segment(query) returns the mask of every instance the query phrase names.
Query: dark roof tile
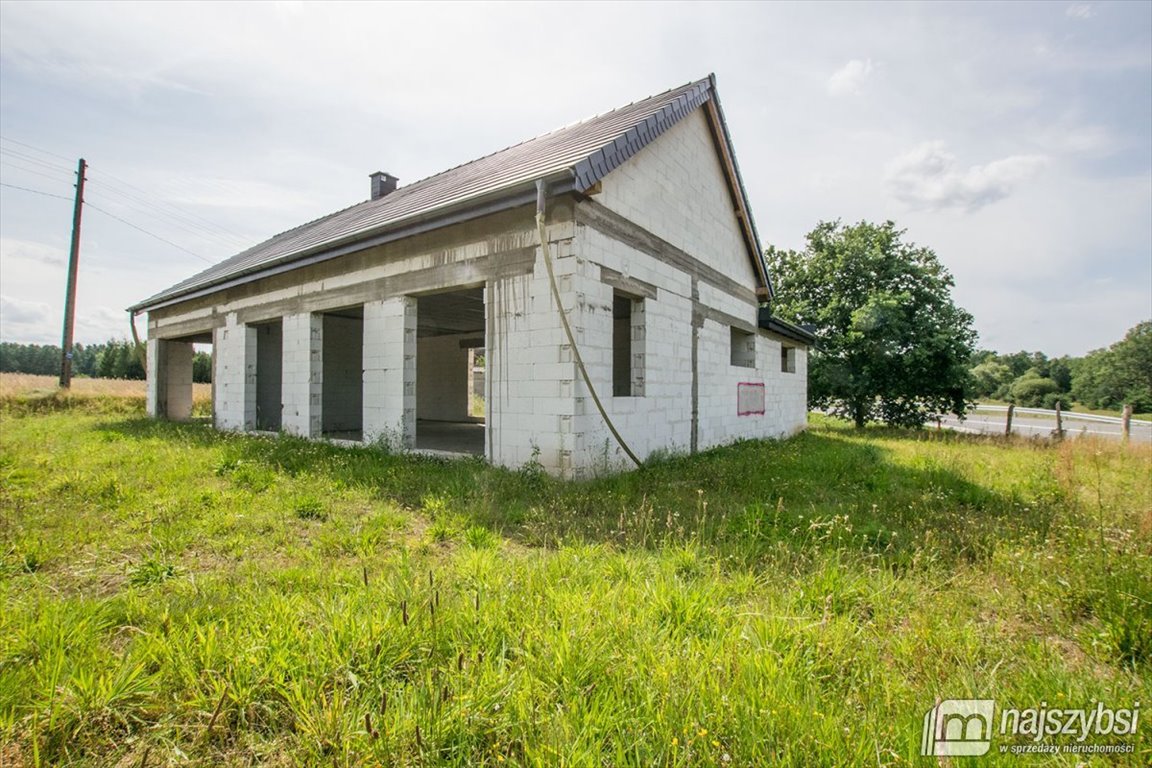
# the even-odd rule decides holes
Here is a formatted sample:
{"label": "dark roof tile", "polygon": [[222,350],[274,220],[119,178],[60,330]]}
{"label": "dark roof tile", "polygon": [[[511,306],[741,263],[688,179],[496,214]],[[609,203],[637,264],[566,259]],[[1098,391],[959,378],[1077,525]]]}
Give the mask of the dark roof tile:
{"label": "dark roof tile", "polygon": [[397,230],[419,220],[517,191],[541,178],[568,173],[579,189],[585,190],[710,97],[714,88],[710,77],[551,132],[402,187],[381,198],[369,200],[286,231],[213,266],[129,308],[135,312],[171,302],[189,294],[202,294],[220,286],[258,277],[264,272],[286,269],[293,262]]}

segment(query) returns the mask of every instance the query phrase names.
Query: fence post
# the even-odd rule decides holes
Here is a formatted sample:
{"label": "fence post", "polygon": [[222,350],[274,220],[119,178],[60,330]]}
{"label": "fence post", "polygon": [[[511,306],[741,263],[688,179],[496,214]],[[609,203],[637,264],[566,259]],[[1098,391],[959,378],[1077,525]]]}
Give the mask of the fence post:
{"label": "fence post", "polygon": [[1056,426],[1055,435],[1057,439],[1062,439],[1064,435],[1064,432],[1062,424],[1062,404],[1060,400],[1057,400],[1055,404]]}
{"label": "fence post", "polygon": [[1122,419],[1122,438],[1124,442],[1128,442],[1130,438],[1131,426],[1131,421],[1133,409],[1132,404],[1127,404],[1123,406]]}
{"label": "fence post", "polygon": [[1005,432],[1005,436],[1010,436],[1012,432],[1012,423],[1014,411],[1014,404],[1009,404],[1007,410],[1007,414]]}

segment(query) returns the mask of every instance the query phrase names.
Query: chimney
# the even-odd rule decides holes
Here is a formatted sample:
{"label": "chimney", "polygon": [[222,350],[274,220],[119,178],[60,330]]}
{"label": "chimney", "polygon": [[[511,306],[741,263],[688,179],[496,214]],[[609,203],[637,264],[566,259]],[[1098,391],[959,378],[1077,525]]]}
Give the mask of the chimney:
{"label": "chimney", "polygon": [[388,173],[380,171],[370,174],[371,184],[371,199],[376,200],[381,198],[396,190],[398,181],[398,178]]}

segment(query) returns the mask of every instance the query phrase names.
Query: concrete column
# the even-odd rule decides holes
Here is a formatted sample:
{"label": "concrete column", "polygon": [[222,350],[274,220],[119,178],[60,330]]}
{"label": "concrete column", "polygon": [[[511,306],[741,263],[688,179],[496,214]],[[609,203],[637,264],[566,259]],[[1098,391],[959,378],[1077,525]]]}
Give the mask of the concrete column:
{"label": "concrete column", "polygon": [[282,395],[283,401],[282,430],[289,433],[312,438],[320,437],[322,429],[323,342],[323,316],[318,314],[302,313],[283,317],[282,374]]}
{"label": "concrete column", "polygon": [[225,327],[216,329],[214,336],[214,412],[217,429],[247,431],[255,428],[255,403],[256,329],[237,323],[234,313],[228,317]]}
{"label": "concrete column", "polygon": [[363,432],[365,442],[384,441],[394,448],[407,449],[414,447],[416,427],[416,349],[417,307],[415,298],[401,296],[364,304],[364,344],[363,365],[364,369]]}
{"label": "concrete column", "polygon": [[155,418],[164,418],[164,410],[163,385],[161,380],[163,375],[164,367],[162,363],[162,345],[160,339],[147,339],[146,344],[146,412],[148,416]]}

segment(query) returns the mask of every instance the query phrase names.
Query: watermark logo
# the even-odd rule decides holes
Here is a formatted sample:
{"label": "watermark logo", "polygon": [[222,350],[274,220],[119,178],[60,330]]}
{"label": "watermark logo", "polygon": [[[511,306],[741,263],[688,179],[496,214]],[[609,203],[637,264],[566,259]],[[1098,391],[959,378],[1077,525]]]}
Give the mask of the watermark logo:
{"label": "watermark logo", "polygon": [[970,699],[958,700],[948,699],[940,702],[925,714],[923,725],[921,755],[926,756],[977,756],[987,754],[991,745],[994,716],[994,699]]}
{"label": "watermark logo", "polygon": [[1092,707],[1080,709],[1053,707],[1043,700],[1039,707],[1023,708],[1002,707],[997,721],[995,700],[990,699],[950,699],[940,701],[925,714],[923,722],[921,756],[980,756],[989,752],[994,736],[1002,740],[998,748],[1000,753],[1091,754],[1131,754],[1134,749],[1134,743],[1113,741],[1115,737],[1134,736],[1139,726],[1140,701],[1127,708],[1116,708],[1094,701]]}

